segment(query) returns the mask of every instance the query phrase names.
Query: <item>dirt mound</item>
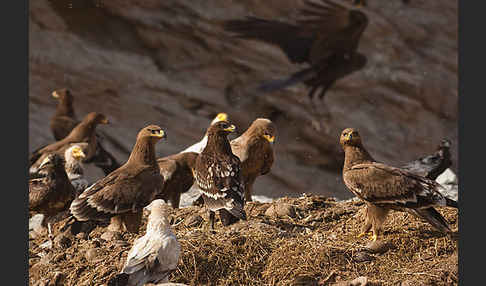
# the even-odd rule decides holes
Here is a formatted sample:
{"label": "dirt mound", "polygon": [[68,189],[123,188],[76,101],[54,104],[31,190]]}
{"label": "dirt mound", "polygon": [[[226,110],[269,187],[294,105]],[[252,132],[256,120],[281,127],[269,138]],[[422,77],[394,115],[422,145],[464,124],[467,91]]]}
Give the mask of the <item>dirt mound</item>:
{"label": "dirt mound", "polygon": [[[299,198],[283,198],[272,203],[249,203],[245,206],[249,221],[241,221],[229,227],[223,227],[218,220],[214,233],[207,228],[208,217],[204,209],[193,207],[171,210],[171,224],[181,244],[182,251],[177,270],[172,273],[169,281],[195,285],[330,285],[337,282],[353,280],[361,276],[371,285],[458,285],[457,242],[433,230],[431,226],[406,213],[392,212],[384,226],[383,240],[370,246],[367,238],[356,238],[363,220],[362,215],[364,204],[356,201],[338,202],[331,198],[305,195]],[[122,269],[128,251],[134,240],[145,233],[146,215],[139,235],[125,233],[108,241],[101,238],[106,226],[99,225],[90,230],[74,234],[69,230],[64,233],[58,231],[64,220],[54,225],[54,245],[52,249],[43,248],[42,244],[47,241],[47,234],[29,240],[29,285],[106,285]],[[457,210],[446,208],[438,209],[450,223],[453,229],[457,229],[458,217]],[[266,212],[269,207],[283,210],[276,215],[276,211]],[[291,216],[281,215],[288,209]]]}

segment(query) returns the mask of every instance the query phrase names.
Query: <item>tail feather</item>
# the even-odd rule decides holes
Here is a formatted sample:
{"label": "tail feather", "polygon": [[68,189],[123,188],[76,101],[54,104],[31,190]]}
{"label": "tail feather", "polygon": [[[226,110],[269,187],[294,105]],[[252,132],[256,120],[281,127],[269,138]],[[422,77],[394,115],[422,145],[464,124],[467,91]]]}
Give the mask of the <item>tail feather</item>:
{"label": "tail feather", "polygon": [[258,89],[264,92],[271,92],[291,86],[300,82],[307,81],[315,76],[315,71],[313,67],[309,67],[293,74],[286,78],[282,79],[265,82],[260,85]]}
{"label": "tail feather", "polygon": [[438,230],[443,233],[449,234],[452,233],[451,228],[450,230],[449,224],[445,219],[435,208],[431,207],[423,209],[412,209],[411,212],[415,215],[425,220]]}
{"label": "tail feather", "polygon": [[446,202],[446,206],[457,208],[458,208],[458,202],[452,199],[445,197]]}

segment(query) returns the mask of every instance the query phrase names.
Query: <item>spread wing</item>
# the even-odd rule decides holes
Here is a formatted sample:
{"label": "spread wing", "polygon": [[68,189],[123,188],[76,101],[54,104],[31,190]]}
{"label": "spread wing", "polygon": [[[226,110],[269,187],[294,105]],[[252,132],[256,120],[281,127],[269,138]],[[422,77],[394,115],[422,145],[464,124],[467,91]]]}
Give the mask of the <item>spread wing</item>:
{"label": "spread wing", "polygon": [[368,19],[366,15],[360,11],[349,9],[341,5],[329,0],[321,0],[318,2],[306,0],[300,14],[302,15],[298,20],[298,24],[307,29],[318,32],[318,37],[309,54],[311,62],[315,63],[324,59],[328,59],[336,54],[346,54],[356,51],[362,34],[368,23]]}
{"label": "spread wing", "polygon": [[437,191],[440,185],[434,181],[428,179],[400,169],[374,162],[354,165],[351,169],[344,172],[343,178],[347,187],[359,197],[371,203],[378,204],[395,205],[400,207],[422,208],[439,204],[446,205],[445,198]]}
{"label": "spread wing", "polygon": [[250,16],[243,20],[229,20],[224,23],[224,29],[228,31],[236,33],[236,36],[240,38],[251,39],[257,40],[278,46],[287,56],[292,63],[305,63],[308,59],[310,49],[316,38],[312,31],[296,25],[274,20],[268,20]]}
{"label": "spread wing", "polygon": [[105,220],[115,215],[131,211],[139,211],[149,204],[162,189],[163,178],[159,175],[159,170],[154,168],[145,168],[135,171],[129,171],[122,167],[104,178],[98,181],[88,188],[73,201],[70,208],[72,214],[80,221],[91,220]]}

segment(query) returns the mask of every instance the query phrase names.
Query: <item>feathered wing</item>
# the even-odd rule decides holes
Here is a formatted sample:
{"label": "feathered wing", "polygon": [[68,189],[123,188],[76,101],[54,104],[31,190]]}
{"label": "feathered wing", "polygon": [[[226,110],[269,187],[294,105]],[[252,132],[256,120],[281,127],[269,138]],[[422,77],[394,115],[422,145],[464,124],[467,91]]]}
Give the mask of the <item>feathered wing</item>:
{"label": "feathered wing", "polygon": [[[150,203],[160,191],[162,187],[162,179],[157,169],[149,168],[142,169],[137,172],[129,172],[122,167],[94,184],[88,188],[73,201],[70,208],[72,214],[80,221],[91,220],[105,220],[115,215],[132,211],[138,211]],[[160,180],[155,179],[158,175]]]}
{"label": "feathered wing", "polygon": [[[307,0],[300,12],[300,17],[298,20],[298,24],[306,29],[316,31],[318,37],[311,49],[309,54],[310,62],[314,64],[323,60],[327,60],[335,54],[344,54],[351,53],[356,51],[362,34],[367,26],[368,22],[367,16],[363,13],[357,10],[351,10],[341,5],[329,0],[320,0],[319,2]],[[352,17],[359,18],[352,20]]]}
{"label": "feathered wing", "polygon": [[192,152],[199,153],[197,154],[201,153],[206,146],[207,144],[207,134],[205,134],[205,136],[198,142],[188,147],[179,153]]}
{"label": "feathered wing", "polygon": [[54,183],[53,181],[46,177],[35,179],[29,180],[29,210],[33,210],[46,203],[50,198],[50,193],[53,191]]}
{"label": "feathered wing", "polygon": [[446,205],[445,199],[438,190],[441,186],[436,182],[403,170],[379,163],[374,162],[354,165],[351,169],[344,172],[343,178],[349,189],[359,197],[367,201],[377,205],[384,204],[388,206],[415,208],[424,208],[436,205]]}
{"label": "feathered wing", "polygon": [[431,207],[427,208],[419,209],[410,209],[409,212],[410,212],[416,216],[425,220],[438,230],[443,233],[450,233],[452,232],[447,221],[435,208]]}
{"label": "feathered wing", "polygon": [[243,20],[230,20],[224,23],[225,30],[236,33],[238,38],[253,39],[258,40],[278,46],[287,56],[292,63],[303,63],[307,61],[311,47],[315,40],[313,33],[313,31],[291,24],[273,20],[268,20],[255,17],[247,17]]}
{"label": "feathered wing", "polygon": [[401,168],[411,172],[428,178],[434,180],[448,168],[452,165],[452,161],[450,159],[450,153],[449,151],[450,141],[446,140],[443,140],[437,151],[433,154],[418,158],[418,159],[408,163],[402,166]]}
{"label": "feathered wing", "polygon": [[127,259],[124,267],[122,271],[123,273],[132,274],[138,271],[143,270],[151,273],[151,270],[154,266],[159,252],[164,242],[162,237],[153,233],[146,233],[145,235],[136,240],[127,255]]}
{"label": "feathered wing", "polygon": [[245,219],[246,215],[243,209],[244,203],[244,188],[240,180],[240,160],[234,154],[229,161],[220,161],[216,158],[209,156],[202,155],[201,159],[197,161],[194,177],[199,188],[204,197],[205,203],[210,209],[215,210],[225,208],[236,217]]}

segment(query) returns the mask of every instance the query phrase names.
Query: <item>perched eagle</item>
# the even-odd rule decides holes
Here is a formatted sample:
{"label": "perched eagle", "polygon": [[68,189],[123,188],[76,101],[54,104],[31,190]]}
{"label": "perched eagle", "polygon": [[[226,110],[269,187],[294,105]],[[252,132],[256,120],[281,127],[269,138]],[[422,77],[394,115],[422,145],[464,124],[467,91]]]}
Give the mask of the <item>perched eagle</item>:
{"label": "perched eagle", "polygon": [[228,134],[235,131],[235,126],[225,121],[220,121],[210,126],[207,131],[208,138],[208,142],[205,148],[197,158],[194,173],[194,178],[201,192],[205,204],[209,210],[211,228],[214,229],[215,210],[225,209],[237,218],[246,219],[246,214],[244,210],[244,187],[241,178],[241,163],[237,156],[232,153],[230,144],[227,137]]}
{"label": "perched eagle", "polygon": [[68,178],[73,186],[75,190],[76,197],[84,191],[88,187],[89,183],[84,177],[84,171],[82,163],[82,159],[85,158],[85,155],[82,148],[84,144],[86,149],[88,143],[77,143],[70,147],[66,150],[64,155],[65,161],[65,168]]}
{"label": "perched eagle", "polygon": [[329,88],[333,85],[335,81],[355,71],[362,69],[366,64],[367,60],[365,56],[357,52],[358,45],[362,34],[368,24],[368,17],[361,11],[354,9],[350,9],[329,0],[320,0],[320,3],[309,0],[305,0],[304,5],[300,11],[300,17],[295,24],[272,20],[268,20],[249,16],[243,20],[229,20],[224,23],[225,30],[236,33],[236,37],[257,40],[278,46],[287,56],[290,61],[297,64],[306,63],[310,66],[281,80],[276,80],[264,83],[260,86],[260,90],[268,92],[283,88],[303,81],[310,89],[307,95],[312,99],[319,90],[318,96],[321,100]]}
{"label": "perched eagle", "polygon": [[438,190],[442,186],[432,180],[405,170],[380,163],[375,161],[363,146],[358,132],[352,128],[347,128],[341,132],[340,142],[345,154],[345,160],[343,168],[343,179],[346,186],[349,190],[366,203],[366,220],[359,238],[372,228],[373,235],[372,239],[376,240],[381,231],[381,227],[385,220],[389,210],[410,211],[417,214],[430,223],[440,231],[453,235],[447,222],[433,206],[449,206],[457,208],[457,202],[443,196]]}
{"label": "perched eagle", "polygon": [[127,162],[111,173],[93,184],[77,197],[70,206],[70,210],[74,217],[79,221],[95,220],[103,221],[111,218],[110,230],[115,231],[126,230],[137,234],[140,224],[143,208],[151,202],[162,189],[163,185],[163,180],[155,156],[155,144],[161,139],[165,137],[164,131],[158,125],[150,125],[140,130],[129,158]]}
{"label": "perched eagle", "polygon": [[176,269],[181,251],[181,247],[175,235],[171,230],[167,211],[168,205],[158,198],[152,202],[145,235],[137,239],[128,253],[126,262],[123,268],[122,273],[129,275],[127,286],[142,286],[148,283],[167,283],[169,274]]}
{"label": "perched eagle", "polygon": [[85,116],[81,122],[70,132],[68,136],[61,140],[38,149],[33,152],[30,157],[30,166],[29,173],[37,173],[37,170],[46,156],[52,153],[57,153],[62,156],[63,156],[66,149],[70,147],[69,143],[78,143],[85,142],[89,144],[86,153],[86,158],[91,158],[96,152],[97,142],[95,132],[96,126],[99,124],[108,124],[108,121],[102,113],[92,112]]}
{"label": "perched eagle", "polygon": [[[54,137],[58,141],[66,137],[79,122],[76,118],[73,106],[74,99],[70,90],[63,88],[65,89],[55,90],[51,95],[59,101],[54,115],[50,120],[50,127]],[[103,170],[106,175],[117,169],[120,165],[113,155],[106,151],[101,142],[102,136],[96,133],[97,140],[96,153],[88,161],[95,164],[98,167]]]}
{"label": "perched eagle", "polygon": [[232,151],[241,161],[241,174],[245,190],[245,201],[252,201],[251,197],[253,184],[257,177],[269,173],[274,161],[273,143],[276,135],[276,126],[271,120],[263,118],[257,118],[243,134],[230,142]]}
{"label": "perched eagle", "polygon": [[170,201],[172,208],[178,208],[179,206],[181,194],[188,191],[194,183],[193,171],[198,153],[192,152],[184,152],[156,159],[160,169],[160,173],[163,177],[164,183],[162,191],[159,197],[167,202]]}
{"label": "perched eagle", "polygon": [[452,165],[450,150],[451,143],[448,139],[443,139],[434,154],[428,155],[417,159],[402,166],[401,168],[407,170],[411,172],[428,178],[434,180],[448,168]]}
{"label": "perched eagle", "polygon": [[46,156],[40,165],[39,168],[45,176],[29,180],[29,211],[40,213],[44,214],[47,218],[48,224],[49,235],[52,235],[50,218],[68,209],[70,203],[75,197],[75,191],[67,176],[65,169],[65,162],[61,156],[55,153],[53,153]]}
{"label": "perched eagle", "polygon": [[[207,136],[208,138],[207,131],[202,139],[202,140],[188,147],[179,153],[190,152],[201,153],[206,146],[207,142]],[[228,121],[228,115],[225,113],[218,113],[216,117],[214,118],[210,124],[211,125],[212,125],[220,121]]]}

